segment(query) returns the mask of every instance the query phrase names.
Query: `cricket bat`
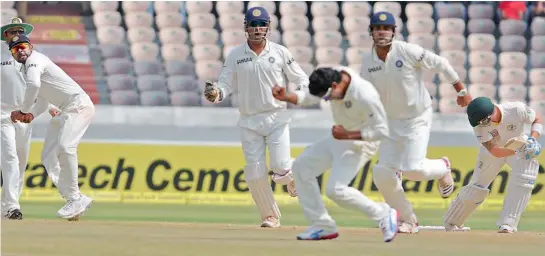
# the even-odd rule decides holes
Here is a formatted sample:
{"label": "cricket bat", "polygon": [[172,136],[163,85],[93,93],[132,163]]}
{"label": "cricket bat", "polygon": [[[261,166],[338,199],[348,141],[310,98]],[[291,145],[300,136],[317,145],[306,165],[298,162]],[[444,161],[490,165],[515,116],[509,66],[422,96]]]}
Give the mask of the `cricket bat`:
{"label": "cricket bat", "polygon": [[527,141],[527,138],[524,136],[520,136],[518,137],[514,137],[508,140],[504,146],[504,148],[510,149],[515,151],[526,145]]}

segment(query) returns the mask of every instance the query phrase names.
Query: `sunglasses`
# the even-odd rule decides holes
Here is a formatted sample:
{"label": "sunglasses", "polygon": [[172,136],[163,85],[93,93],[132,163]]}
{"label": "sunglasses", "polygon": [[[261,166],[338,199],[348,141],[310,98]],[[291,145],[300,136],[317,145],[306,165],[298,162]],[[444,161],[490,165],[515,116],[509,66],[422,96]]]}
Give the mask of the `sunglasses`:
{"label": "sunglasses", "polygon": [[25,31],[23,30],[13,30],[9,31],[7,31],[5,32],[10,34],[10,35],[25,34]]}
{"label": "sunglasses", "polygon": [[25,50],[30,48],[30,44],[28,43],[21,43],[14,46],[14,47],[10,49],[11,53],[14,55],[20,50]]}
{"label": "sunglasses", "polygon": [[264,27],[268,26],[268,21],[262,20],[256,20],[258,21],[253,21],[248,24],[249,27]]}

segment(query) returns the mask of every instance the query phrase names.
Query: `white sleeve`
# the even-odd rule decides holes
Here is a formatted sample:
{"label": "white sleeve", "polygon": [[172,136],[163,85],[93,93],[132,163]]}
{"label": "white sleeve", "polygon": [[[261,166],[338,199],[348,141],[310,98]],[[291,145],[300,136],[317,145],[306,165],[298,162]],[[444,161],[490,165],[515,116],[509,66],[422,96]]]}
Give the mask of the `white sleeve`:
{"label": "white sleeve", "polygon": [[459,76],[450,64],[448,60],[429,51],[416,44],[407,43],[405,49],[405,53],[409,59],[417,67],[421,67],[434,72],[443,74],[449,83],[454,84],[459,81],[460,81]]}
{"label": "white sleeve", "polygon": [[321,98],[315,96],[309,93],[307,89],[307,91],[303,90],[298,90],[294,92],[297,96],[297,105],[306,106],[314,105],[319,103],[321,100]]}
{"label": "white sleeve", "polygon": [[234,90],[233,85],[236,86],[237,81],[236,80],[236,74],[234,71],[234,65],[233,58],[232,54],[229,54],[225,61],[218,79],[218,87],[221,92],[223,96],[222,100],[223,100],[227,97],[232,94]]}
{"label": "white sleeve", "polygon": [[309,82],[309,78],[307,75],[296,61],[292,55],[286,47],[281,47],[284,56],[283,65],[283,73],[287,76],[288,80],[296,85],[298,90],[308,91]]}
{"label": "white sleeve", "polygon": [[42,114],[44,112],[48,110],[50,106],[48,102],[44,99],[40,97],[38,97],[35,105],[34,106],[30,111],[30,112],[34,117],[35,118]]}
{"label": "white sleeve", "polygon": [[521,122],[528,124],[531,124],[535,121],[536,117],[536,112],[524,103],[521,102],[517,104],[517,112],[520,118],[521,118]]}
{"label": "white sleeve", "polygon": [[38,63],[42,60],[36,56],[32,57],[32,54],[27,60],[25,64],[25,68],[26,72],[25,73],[26,89],[24,99],[21,110],[24,113],[29,113],[37,99],[38,94],[41,84],[41,76],[45,69],[45,61],[41,61],[43,63]]}
{"label": "white sleeve", "polygon": [[375,97],[365,97],[360,100],[360,104],[362,104],[366,110],[366,119],[370,120],[369,125],[365,127],[361,130],[361,136],[362,140],[369,141],[374,141],[381,140],[388,136],[389,130],[387,122],[386,113],[382,103],[379,98],[377,92]]}
{"label": "white sleeve", "polygon": [[476,136],[479,143],[484,143],[489,141],[493,139],[492,135],[486,130],[480,127],[475,127],[474,130],[474,132]]}

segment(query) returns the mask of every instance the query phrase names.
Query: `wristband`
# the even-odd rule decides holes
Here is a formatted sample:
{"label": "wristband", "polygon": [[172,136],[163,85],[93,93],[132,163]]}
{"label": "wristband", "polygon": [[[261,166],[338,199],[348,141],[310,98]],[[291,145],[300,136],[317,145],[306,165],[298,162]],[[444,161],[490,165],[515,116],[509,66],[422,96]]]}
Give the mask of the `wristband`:
{"label": "wristband", "polygon": [[540,123],[533,123],[531,129],[531,131],[534,131],[540,134],[541,135],[543,129],[543,125]]}

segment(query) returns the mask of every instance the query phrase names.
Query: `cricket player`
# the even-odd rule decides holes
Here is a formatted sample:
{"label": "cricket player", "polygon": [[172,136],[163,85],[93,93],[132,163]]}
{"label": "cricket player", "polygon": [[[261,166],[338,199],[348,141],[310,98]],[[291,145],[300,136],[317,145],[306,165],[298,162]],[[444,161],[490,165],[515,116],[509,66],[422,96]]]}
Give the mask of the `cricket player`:
{"label": "cricket player", "polygon": [[80,193],[78,185],[78,170],[77,147],[82,137],[90,124],[95,111],[94,106],[90,98],[76,82],[46,56],[34,50],[30,40],[24,35],[19,35],[12,38],[9,44],[9,48],[15,60],[22,64],[22,70],[26,83],[26,88],[21,108],[10,113],[13,122],[19,121],[25,123],[30,123],[38,113],[36,109],[41,109],[51,104],[59,109],[60,113],[48,127],[41,159],[47,170],[61,169],[58,179],[58,188],[66,203],[57,213],[58,218],[73,219],[83,214],[92,204],[92,199]]}
{"label": "cricket player", "polygon": [[447,157],[439,159],[427,159],[426,157],[433,113],[431,98],[422,80],[422,68],[442,73],[458,92],[457,103],[462,107],[467,105],[471,98],[455,71],[446,59],[424,49],[417,45],[395,40],[394,36],[396,27],[393,15],[387,12],[378,12],[371,17],[369,30],[374,42],[373,48],[364,57],[360,74],[366,80],[370,81],[374,85],[378,92],[387,114],[390,140],[383,140],[380,146],[378,164],[373,167],[373,174],[374,182],[386,201],[400,213],[400,219],[403,223],[399,228],[400,233],[418,233],[418,221],[411,204],[406,198],[401,183],[401,175],[415,181],[438,180],[438,188],[442,197],[447,198],[452,194],[454,185],[451,173],[450,163]]}
{"label": "cricket player", "polygon": [[[31,141],[32,128],[30,124],[18,122],[13,123],[10,119],[10,113],[21,106],[26,85],[22,73],[20,72],[22,64],[15,61],[9,52],[7,43],[14,37],[18,35],[30,35],[34,28],[31,24],[23,23],[20,18],[13,18],[11,23],[1,27],[1,40],[6,42],[6,46],[0,49],[2,51],[1,74],[1,139],[0,143],[2,152],[0,165],[2,170],[3,184],[1,201],[2,211],[2,216],[6,218],[19,220],[24,218],[20,208],[19,200],[24,184],[24,173],[26,169]],[[37,110],[38,114],[43,112],[47,109]],[[50,114],[55,114],[51,109]],[[51,177],[54,179],[55,174]]]}
{"label": "cricket player", "polygon": [[318,103],[322,99],[329,100],[335,124],[332,128],[332,134],[324,139],[306,148],[302,154],[296,158],[293,164],[293,171],[300,204],[306,217],[313,224],[307,231],[297,236],[297,240],[313,240],[332,239],[338,237],[338,231],[336,223],[328,213],[323,202],[316,177],[331,168],[330,176],[325,189],[327,196],[339,205],[349,209],[361,211],[377,222],[383,233],[385,243],[392,241],[397,232],[397,211],[384,203],[377,203],[371,200],[356,189],[349,186],[359,170],[370,160],[377,151],[380,141],[388,138],[388,128],[385,111],[375,88],[371,84],[360,77],[357,72],[345,67],[321,68],[315,70],[310,77],[309,93],[302,91],[287,94],[284,87],[274,87],[273,94],[276,99],[299,105],[310,105]]}
{"label": "cricket player", "polygon": [[[467,108],[468,119],[478,140],[482,143],[473,175],[468,184],[462,187],[456,198],[452,202],[444,218],[444,223],[447,231],[462,227],[465,221],[486,198],[489,193],[489,186],[500,171],[504,164],[508,164],[512,168],[506,195],[500,217],[496,224],[499,228],[499,233],[516,233],[519,221],[530,199],[539,170],[539,162],[534,158],[540,154],[541,146],[538,141],[543,129],[543,119],[532,109],[521,102],[511,102],[500,104],[494,104],[488,97],[478,97],[471,102]],[[528,141],[516,150],[505,147],[508,139],[523,137]]]}
{"label": "cricket player", "polygon": [[217,83],[206,82],[204,94],[207,100],[214,103],[221,102],[234,91],[238,91],[238,97],[240,117],[238,124],[241,132],[241,141],[246,163],[244,170],[245,178],[254,201],[260,213],[263,227],[279,227],[281,214],[273,195],[267,174],[268,170],[266,163],[266,148],[268,148],[272,173],[272,180],[278,184],[287,185],[288,193],[293,197],[297,196],[291,170],[291,161],[289,128],[290,116],[286,109],[286,103],[274,99],[271,92],[275,84],[284,87],[288,86],[288,80],[294,83],[302,90],[308,89],[308,77],[285,47],[272,42],[267,39],[271,32],[269,15],[263,7],[252,7],[246,11],[244,25],[247,38],[247,42],[234,48],[227,57]]}

